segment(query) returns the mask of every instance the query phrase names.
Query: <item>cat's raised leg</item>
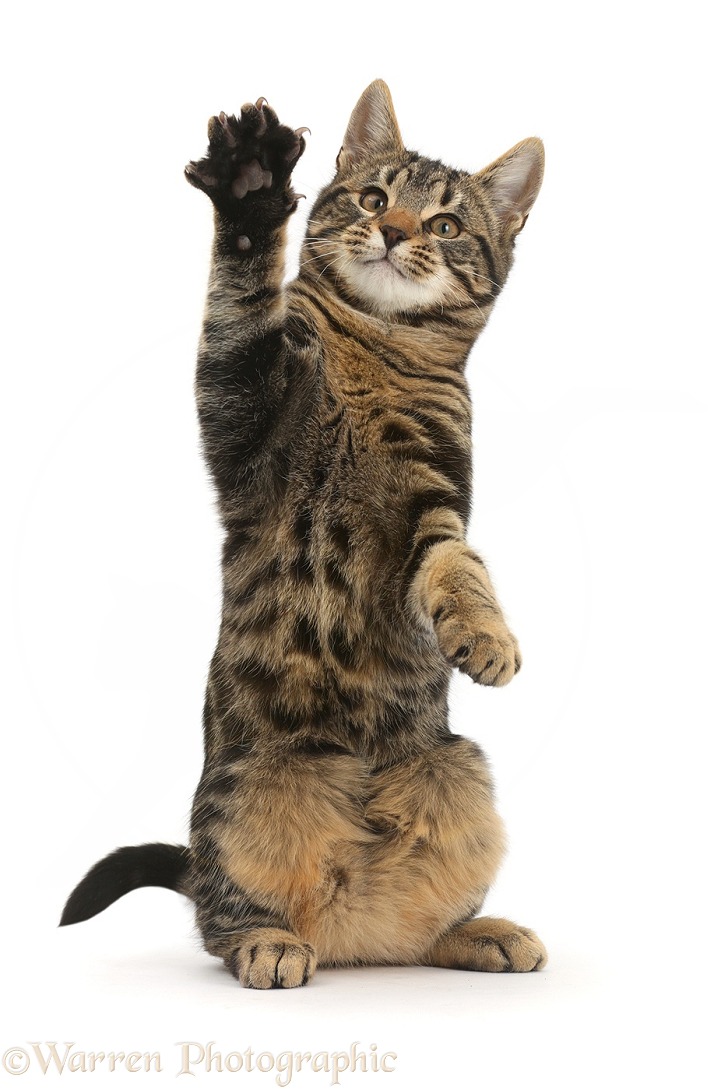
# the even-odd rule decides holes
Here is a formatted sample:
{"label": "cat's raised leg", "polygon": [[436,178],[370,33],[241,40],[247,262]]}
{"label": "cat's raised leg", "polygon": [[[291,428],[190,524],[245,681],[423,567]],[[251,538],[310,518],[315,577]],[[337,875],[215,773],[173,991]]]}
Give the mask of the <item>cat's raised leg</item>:
{"label": "cat's raised leg", "polygon": [[528,972],[541,969],[548,962],[545,948],[533,931],[501,918],[481,917],[454,926],[433,944],[424,958],[424,964],[432,966],[489,972]]}
{"label": "cat's raised leg", "polygon": [[506,685],[521,667],[521,658],[516,639],[507,626],[483,561],[465,542],[461,522],[455,512],[440,509],[427,513],[426,524],[420,527],[414,547],[417,567],[410,586],[411,607],[422,622],[433,626],[441,652],[448,661],[479,683],[494,686]]}
{"label": "cat's raised leg", "polygon": [[285,306],[282,286],[286,223],[299,201],[290,184],[291,172],[304,149],[303,131],[283,126],[263,98],[243,107],[239,117],[222,114],[210,119],[207,156],[186,166],[186,179],[210,198],[215,210],[215,228],[207,302],[199,348],[196,387],[198,410],[206,456],[218,491],[222,512],[254,481],[261,487],[274,477],[268,466],[273,454],[289,441],[281,418],[304,362],[292,360],[293,346],[285,336]]}

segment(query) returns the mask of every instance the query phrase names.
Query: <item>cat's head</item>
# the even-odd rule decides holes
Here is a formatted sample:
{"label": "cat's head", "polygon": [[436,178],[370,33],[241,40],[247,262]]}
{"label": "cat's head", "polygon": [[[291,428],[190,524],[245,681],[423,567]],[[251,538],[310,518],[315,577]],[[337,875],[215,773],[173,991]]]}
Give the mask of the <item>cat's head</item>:
{"label": "cat's head", "polygon": [[335,178],[320,194],[311,212],[303,255],[304,275],[333,283],[334,290],[360,308],[385,319],[395,314],[454,313],[480,318],[487,313],[508,274],[516,235],[522,228],[541,185],[544,161],[543,145],[536,137],[522,141],[484,170],[474,174],[451,168],[404,148],[388,87],[379,79],[366,89],[353,111],[338,158]]}

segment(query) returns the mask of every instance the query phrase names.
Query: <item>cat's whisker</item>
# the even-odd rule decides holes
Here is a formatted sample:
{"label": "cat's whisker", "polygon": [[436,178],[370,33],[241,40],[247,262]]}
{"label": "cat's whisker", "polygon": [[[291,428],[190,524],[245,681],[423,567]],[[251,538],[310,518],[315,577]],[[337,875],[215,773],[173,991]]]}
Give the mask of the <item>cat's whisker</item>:
{"label": "cat's whisker", "polygon": [[318,275],[317,279],[316,277],[316,282],[318,282],[328,268],[332,265],[333,261],[329,261],[325,266]]}
{"label": "cat's whisker", "polygon": [[340,248],[315,253],[309,258],[299,264],[299,269],[309,264],[317,262],[317,260],[345,252]]}
{"label": "cat's whisker", "polygon": [[502,290],[502,285],[497,283],[496,281],[480,273],[476,272],[475,275],[477,279],[483,280],[495,287],[498,291]]}

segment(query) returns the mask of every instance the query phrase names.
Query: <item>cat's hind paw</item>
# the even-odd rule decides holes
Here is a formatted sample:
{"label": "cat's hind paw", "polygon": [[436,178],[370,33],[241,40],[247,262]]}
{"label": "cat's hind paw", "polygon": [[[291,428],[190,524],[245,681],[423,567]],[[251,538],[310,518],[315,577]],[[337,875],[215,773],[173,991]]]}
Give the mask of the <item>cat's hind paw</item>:
{"label": "cat's hind paw", "polygon": [[533,931],[502,918],[480,917],[454,927],[438,940],[428,952],[424,963],[435,966],[485,972],[509,973],[526,973],[542,969],[547,964],[547,955],[544,945]]}
{"label": "cat's hind paw", "polygon": [[249,988],[265,990],[275,988],[291,988],[303,986],[310,980],[316,968],[317,958],[311,945],[302,941],[290,933],[270,928],[260,928],[249,934],[237,952],[235,964],[240,983]]}

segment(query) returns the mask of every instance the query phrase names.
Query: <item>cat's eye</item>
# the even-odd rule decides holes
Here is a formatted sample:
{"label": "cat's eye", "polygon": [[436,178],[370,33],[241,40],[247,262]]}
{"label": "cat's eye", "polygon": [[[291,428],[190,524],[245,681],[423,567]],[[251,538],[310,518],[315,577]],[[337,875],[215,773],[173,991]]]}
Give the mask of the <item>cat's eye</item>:
{"label": "cat's eye", "polygon": [[430,230],[439,237],[447,239],[457,238],[460,233],[461,229],[460,223],[453,217],[445,215],[439,215],[432,218],[429,223]]}
{"label": "cat's eye", "polygon": [[387,207],[388,201],[387,195],[381,190],[376,188],[371,188],[361,193],[359,200],[360,205],[365,211],[376,213],[383,211]]}

